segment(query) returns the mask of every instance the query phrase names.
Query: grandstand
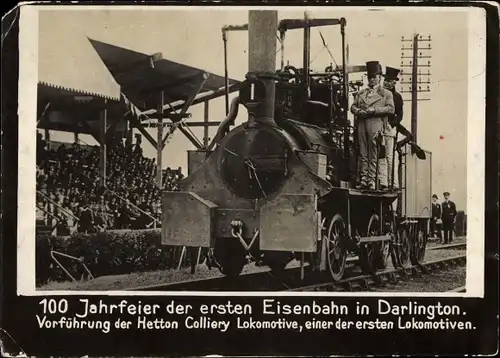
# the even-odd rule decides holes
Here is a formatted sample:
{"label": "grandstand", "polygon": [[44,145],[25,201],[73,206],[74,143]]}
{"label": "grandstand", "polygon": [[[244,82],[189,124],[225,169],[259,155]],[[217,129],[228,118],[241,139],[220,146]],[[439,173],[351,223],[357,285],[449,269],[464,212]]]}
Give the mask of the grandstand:
{"label": "grandstand", "polygon": [[140,144],[124,141],[115,135],[107,146],[106,181],[103,186],[99,173],[99,146],[82,146],[77,141],[71,145],[58,145],[53,148],[46,148],[53,143],[48,143],[39,136],[37,145],[40,155],[37,156],[37,225],[38,230],[49,230],[59,235],[66,235],[76,232],[92,232],[121,229],[142,229],[159,227],[161,210],[160,197],[160,189],[177,190],[175,182],[183,177],[181,169],[173,170],[169,168],[163,171],[163,185],[161,189],[155,183],[156,170],[155,159],[143,157]]}
{"label": "grandstand", "polygon": [[[208,101],[238,90],[239,83],[201,70],[163,59],[161,54],[148,55],[88,39],[120,87],[120,97],[116,98],[44,82],[38,84],[38,115],[37,128],[45,131],[45,136],[37,132],[37,201],[37,233],[47,232],[58,236],[114,230],[159,228],[161,224],[161,190],[177,190],[176,182],[184,177],[181,169],[162,168],[161,153],[176,127],[198,148],[209,145],[208,127],[219,123],[209,123],[208,112],[203,122],[189,122],[187,110],[193,105],[203,103],[207,106]],[[75,139],[73,143],[54,142],[50,140],[50,129],[74,133]],[[142,136],[158,150],[157,159],[144,157],[142,150]],[[156,141],[145,129],[145,123],[150,123],[152,119],[156,121],[158,136]],[[189,129],[190,126],[205,126],[205,138],[198,140]],[[78,139],[79,133],[92,135],[99,145],[91,146]],[[135,134],[135,144],[132,139],[133,127],[143,135]],[[170,129],[163,135],[165,125]]]}

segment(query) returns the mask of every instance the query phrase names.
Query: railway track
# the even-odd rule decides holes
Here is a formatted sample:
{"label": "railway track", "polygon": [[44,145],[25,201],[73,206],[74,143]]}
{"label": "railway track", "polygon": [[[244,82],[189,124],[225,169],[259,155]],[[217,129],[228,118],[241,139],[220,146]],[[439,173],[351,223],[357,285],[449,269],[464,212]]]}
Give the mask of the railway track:
{"label": "railway track", "polygon": [[[411,274],[417,274],[419,269],[425,273],[435,267],[444,267],[465,261],[464,255],[426,262],[422,265],[403,268],[395,268],[377,272],[375,275],[361,275],[355,272],[357,257],[350,257],[347,262],[351,265],[346,268],[348,277],[334,284],[326,273],[313,272],[304,267],[304,281],[297,280],[300,275],[301,267],[295,267],[285,270],[280,276],[268,271],[246,273],[233,278],[222,276],[207,279],[189,280],[166,284],[159,284],[128,289],[132,291],[162,291],[166,292],[179,291],[202,291],[206,292],[221,291],[336,291],[352,291],[358,289],[367,289],[373,285],[380,285],[387,281],[396,282],[399,277],[406,277]],[[452,244],[431,248],[434,249],[457,248],[460,244]]]}
{"label": "railway track", "polygon": [[[443,269],[447,269],[455,266],[464,265],[466,261],[466,254],[426,262],[421,265],[417,265],[401,268],[396,268],[380,271],[373,275],[366,275],[350,277],[337,282],[322,283],[314,284],[290,289],[287,291],[328,291],[337,292],[342,291],[346,292],[353,291],[364,291],[368,290],[372,287],[382,286],[388,283],[393,284],[397,283],[401,279],[406,279],[411,275],[426,274],[432,271]],[[463,291],[455,291],[458,292],[465,292]]]}
{"label": "railway track", "polygon": [[459,243],[449,244],[445,244],[429,247],[428,250],[434,250],[453,249],[461,249],[466,248],[467,244],[466,242],[461,242]]}

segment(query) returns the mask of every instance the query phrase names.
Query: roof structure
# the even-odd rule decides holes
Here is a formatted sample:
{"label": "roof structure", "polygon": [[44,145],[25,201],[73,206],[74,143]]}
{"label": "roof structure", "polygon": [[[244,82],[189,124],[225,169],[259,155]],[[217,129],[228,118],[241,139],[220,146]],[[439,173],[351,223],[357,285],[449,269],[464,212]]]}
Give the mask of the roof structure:
{"label": "roof structure", "polygon": [[[181,101],[185,102],[190,100],[193,94],[201,97],[205,94],[214,94],[210,99],[225,95],[222,90],[225,85],[225,78],[209,72],[162,58],[162,53],[149,55],[88,38],[90,42],[116,81],[121,87],[121,92],[136,106],[142,111],[156,109],[160,91],[164,92],[164,103],[169,104]],[[230,91],[234,91],[240,82],[229,78]],[[202,78],[206,74],[208,78]]]}
{"label": "roof structure", "polygon": [[98,131],[98,121],[103,110],[107,109],[109,118],[113,118],[124,115],[127,110],[122,101],[116,99],[108,96],[55,85],[44,82],[39,82],[37,99],[38,109],[37,128],[87,134],[96,134]]}

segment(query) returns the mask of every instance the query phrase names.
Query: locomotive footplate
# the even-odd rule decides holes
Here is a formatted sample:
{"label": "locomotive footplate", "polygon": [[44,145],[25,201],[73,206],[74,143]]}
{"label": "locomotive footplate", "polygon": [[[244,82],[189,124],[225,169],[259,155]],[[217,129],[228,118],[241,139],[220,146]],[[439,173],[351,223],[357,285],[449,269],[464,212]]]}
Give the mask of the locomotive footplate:
{"label": "locomotive footplate", "polygon": [[397,197],[401,192],[401,190],[386,190],[364,189],[360,189],[348,188],[350,189],[346,189],[351,196],[367,196],[378,197],[391,198],[396,199]]}

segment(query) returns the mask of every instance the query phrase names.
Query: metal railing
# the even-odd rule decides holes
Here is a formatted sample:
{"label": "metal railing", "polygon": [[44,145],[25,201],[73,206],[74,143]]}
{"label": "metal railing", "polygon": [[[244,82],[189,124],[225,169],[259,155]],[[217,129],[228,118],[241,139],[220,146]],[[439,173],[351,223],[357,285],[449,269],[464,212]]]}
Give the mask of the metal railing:
{"label": "metal railing", "polygon": [[73,214],[69,212],[63,207],[56,202],[54,201],[44,194],[37,190],[36,192],[45,199],[53,204],[60,209],[68,216],[70,216],[77,221],[79,221],[79,218]]}
{"label": "metal railing", "polygon": [[[161,222],[153,216],[144,211],[134,204],[129,201],[129,200],[124,198],[112,190],[108,188],[105,181],[103,181],[105,185],[102,185],[102,189],[103,188],[110,193],[115,196],[123,202],[127,203],[135,209],[142,213],[148,217],[153,220],[153,225],[156,230],[156,224]],[[80,177],[81,176],[93,182],[95,181],[92,179],[80,173]],[[102,180],[102,178],[99,174],[95,176],[100,180]]]}
{"label": "metal railing", "polygon": [[156,228],[156,224],[161,222],[153,216],[144,211],[134,204],[129,201],[129,200],[122,197],[118,194],[112,190],[106,187],[108,186],[104,185],[104,189],[111,193],[111,194],[115,196],[121,200],[132,206],[132,207],[148,217],[153,220],[153,224],[155,230]]}

